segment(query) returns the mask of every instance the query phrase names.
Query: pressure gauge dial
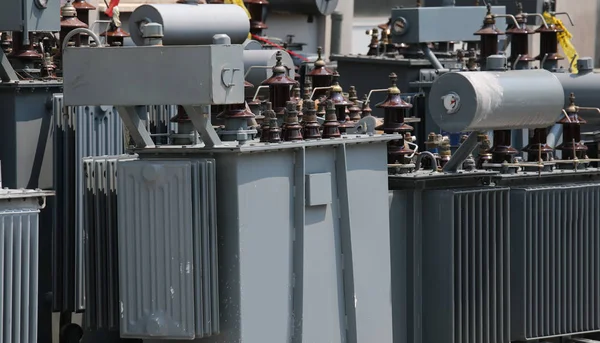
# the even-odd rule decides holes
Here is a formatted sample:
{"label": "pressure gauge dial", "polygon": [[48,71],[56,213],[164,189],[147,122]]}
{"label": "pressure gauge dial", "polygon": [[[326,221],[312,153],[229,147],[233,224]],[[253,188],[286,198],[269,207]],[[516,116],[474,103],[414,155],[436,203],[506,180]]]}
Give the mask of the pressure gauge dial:
{"label": "pressure gauge dial", "polygon": [[393,21],[392,26],[392,33],[395,35],[401,35],[405,34],[408,28],[408,24],[405,18],[401,17],[400,17]]}
{"label": "pressure gauge dial", "polygon": [[451,92],[446,95],[442,97],[443,103],[446,110],[448,114],[453,114],[457,112],[460,108],[461,104],[459,95],[453,92]]}
{"label": "pressure gauge dial", "polygon": [[35,5],[40,9],[44,9],[47,8],[48,2],[48,0],[33,0]]}

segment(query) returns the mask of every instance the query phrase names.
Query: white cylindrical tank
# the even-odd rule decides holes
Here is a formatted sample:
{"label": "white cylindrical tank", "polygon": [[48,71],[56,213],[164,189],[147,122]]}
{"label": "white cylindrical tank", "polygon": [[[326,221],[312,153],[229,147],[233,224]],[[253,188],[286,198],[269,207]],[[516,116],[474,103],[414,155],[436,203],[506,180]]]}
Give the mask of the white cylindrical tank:
{"label": "white cylindrical tank", "polygon": [[247,39],[250,28],[249,20],[245,11],[237,5],[213,4],[145,4],[136,8],[130,16],[129,22],[131,38],[136,45],[143,45],[143,38],[139,26],[143,22],[154,22],[163,25],[164,36],[162,40],[163,45],[210,45],[215,34],[225,34],[229,36],[232,44],[242,44]]}
{"label": "white cylindrical tank", "polygon": [[565,103],[562,85],[554,74],[545,70],[512,70],[493,72],[458,72],[444,74],[433,83],[429,96],[429,113],[438,126],[444,131],[455,132],[462,132],[480,130],[494,130],[536,128],[546,127],[554,124],[560,116]]}

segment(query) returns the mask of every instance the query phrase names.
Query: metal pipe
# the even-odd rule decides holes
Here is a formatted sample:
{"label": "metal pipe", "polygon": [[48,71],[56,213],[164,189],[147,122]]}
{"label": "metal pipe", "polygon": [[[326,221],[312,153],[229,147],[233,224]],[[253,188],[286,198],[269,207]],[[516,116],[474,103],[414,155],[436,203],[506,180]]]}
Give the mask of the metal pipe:
{"label": "metal pipe", "polygon": [[91,30],[87,28],[77,28],[73,30],[66,34],[63,40],[63,44],[62,49],[65,50],[68,45],[69,39],[78,34],[84,33],[88,34],[97,42],[97,46],[95,47],[102,47],[101,42],[98,36]]}
{"label": "metal pipe", "polygon": [[516,27],[519,27],[519,24],[514,15],[508,14],[494,14],[493,17],[496,18],[508,18],[512,19]]}
{"label": "metal pipe", "polygon": [[[272,66],[250,66],[246,71],[245,75],[244,73],[244,78],[246,78],[252,69],[271,69],[274,67]],[[288,71],[292,69],[288,66],[284,64],[283,66],[284,66]]]}
{"label": "metal pipe", "polygon": [[384,92],[388,91],[387,87],[386,89],[377,89],[371,90],[368,94],[367,99],[364,101],[367,103],[371,102],[369,101],[372,94],[373,93],[380,92]]}
{"label": "metal pipe", "polygon": [[442,70],[445,69],[435,55],[428,46],[427,43],[423,43],[422,42],[421,47],[425,56],[429,61],[432,65],[434,69],[438,70]]}
{"label": "metal pipe", "polygon": [[564,12],[555,12],[550,14],[554,15],[552,16],[561,15],[566,15],[569,20],[571,24],[571,26],[575,26],[573,21],[569,14],[570,13]]}
{"label": "metal pipe", "polygon": [[343,31],[342,27],[343,23],[343,13],[335,11],[331,15],[331,37],[330,50],[330,54],[341,54],[342,31]]}
{"label": "metal pipe", "polygon": [[317,87],[313,88],[311,95],[311,99],[313,99],[314,95],[317,90],[323,90],[327,89],[328,90],[332,88],[333,87],[329,86],[327,87]]}
{"label": "metal pipe", "polygon": [[430,160],[433,172],[437,172],[438,171],[437,166],[437,161],[434,154],[428,151],[422,151],[417,157],[417,159],[415,164],[419,170],[421,167],[421,163],[424,156],[428,158]]}
{"label": "metal pipe", "polygon": [[568,68],[569,73],[572,73],[573,67],[572,69],[574,62],[575,64],[576,59],[578,56],[578,54],[574,54],[574,55],[570,62],[569,69]]}
{"label": "metal pipe", "polygon": [[267,85],[262,85],[258,87],[257,87],[256,91],[252,99],[252,101],[256,100],[257,97],[260,90],[266,88],[270,87]]}
{"label": "metal pipe", "polygon": [[524,17],[535,16],[541,19],[543,25],[547,30],[548,26],[548,25],[545,19],[542,14],[538,13],[524,13],[522,14]]}
{"label": "metal pipe", "polygon": [[467,139],[462,143],[454,153],[450,159],[442,169],[444,172],[448,172],[455,173],[462,166],[464,162],[472,153],[478,146],[480,143],[478,139],[479,132],[474,131],[469,134]]}

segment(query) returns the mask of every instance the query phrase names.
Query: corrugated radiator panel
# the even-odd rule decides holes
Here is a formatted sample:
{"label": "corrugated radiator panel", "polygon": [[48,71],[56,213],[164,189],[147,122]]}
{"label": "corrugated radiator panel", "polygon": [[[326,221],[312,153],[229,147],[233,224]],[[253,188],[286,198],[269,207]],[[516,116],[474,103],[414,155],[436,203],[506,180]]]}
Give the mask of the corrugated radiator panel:
{"label": "corrugated radiator panel", "polygon": [[206,337],[219,332],[216,223],[215,170],[214,160],[202,160],[136,161],[119,163],[117,180],[119,193],[118,214],[121,320],[121,337],[136,338],[188,339]]}
{"label": "corrugated radiator panel", "polygon": [[509,193],[507,189],[497,188],[483,188],[474,190],[460,190],[426,191],[423,197],[423,341],[427,343],[447,341],[451,338],[453,343],[505,343],[509,341],[510,325],[510,253],[510,222]]}
{"label": "corrugated radiator panel", "polygon": [[37,343],[38,303],[38,260],[39,228],[37,199],[14,199],[15,206],[5,201],[0,205],[0,342],[13,343]]}
{"label": "corrugated radiator panel", "polygon": [[85,181],[84,204],[84,214],[86,235],[85,246],[85,260],[86,308],[84,316],[85,328],[89,330],[107,329],[115,331],[119,329],[118,259],[116,170],[118,161],[135,160],[138,156],[132,155],[92,157],[83,159],[83,166]]}
{"label": "corrugated radiator panel", "polygon": [[513,329],[512,340],[521,340],[552,336],[567,335],[600,330],[600,225],[600,183],[587,183],[540,187],[526,187],[512,190],[512,284],[513,288],[512,311]]}
{"label": "corrugated radiator panel", "polygon": [[176,129],[176,123],[171,123],[169,120],[177,114],[177,106],[173,105],[154,105],[152,106],[148,106],[149,122],[149,128],[154,140],[155,144],[169,144],[168,134]]}
{"label": "corrugated radiator panel", "polygon": [[54,138],[54,182],[56,193],[53,238],[53,261],[52,265],[53,285],[53,311],[64,311],[77,312],[85,309],[84,236],[85,238],[83,211],[84,181],[81,159],[88,156],[113,155],[122,154],[124,150],[122,122],[114,109],[109,106],[91,106],[63,107],[63,94],[53,94],[53,111],[55,127]]}

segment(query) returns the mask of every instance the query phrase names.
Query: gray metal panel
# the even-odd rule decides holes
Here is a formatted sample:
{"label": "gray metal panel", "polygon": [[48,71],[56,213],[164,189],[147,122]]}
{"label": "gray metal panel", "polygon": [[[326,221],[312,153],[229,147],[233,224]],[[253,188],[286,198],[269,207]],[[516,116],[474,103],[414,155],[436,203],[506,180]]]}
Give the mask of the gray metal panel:
{"label": "gray metal panel", "polygon": [[55,14],[60,13],[61,1],[47,1],[47,8],[41,9],[35,4],[35,0],[21,0],[24,5],[24,32],[41,32],[39,31],[55,32],[60,31],[60,17]]}
{"label": "gray metal panel", "polygon": [[[390,229],[388,209],[387,158],[387,146],[384,142],[365,145],[345,145],[338,148],[336,158],[337,168],[338,196],[340,201],[342,240],[349,240],[350,245],[344,244],[343,250],[346,282],[351,278],[353,285],[353,293],[346,293],[347,315],[353,314],[355,322],[355,338],[348,337],[348,342],[372,342],[391,343],[393,338],[390,259]],[[365,215],[365,198],[369,203],[369,215]]]}
{"label": "gray metal panel", "polygon": [[194,298],[196,324],[196,338],[206,337],[218,334],[220,330],[219,305],[218,274],[217,222],[216,209],[216,168],[214,160],[203,160],[201,161],[193,161],[192,170],[192,184],[194,209],[193,228],[195,293]]}
{"label": "gray metal panel", "polygon": [[0,200],[0,280],[0,338],[0,342],[21,343],[36,343],[38,326],[38,289],[39,227],[39,203],[37,198],[18,198],[14,201]]}
{"label": "gray metal panel", "polygon": [[85,259],[85,329],[90,330],[106,329],[118,332],[119,326],[118,258],[116,172],[118,161],[135,160],[136,155],[93,157],[83,159],[85,181],[84,190],[84,203],[83,214],[85,226],[85,243],[84,247]]}
{"label": "gray metal panel", "polygon": [[331,173],[315,173],[306,175],[306,198],[307,206],[313,206],[326,205],[331,204],[332,198],[331,190],[332,188],[332,178]]}
{"label": "gray metal panel", "polygon": [[[183,105],[234,104],[244,102],[244,82],[243,47],[239,45],[211,45],[209,46],[175,46],[79,48],[69,48],[64,51],[63,64],[69,67],[64,69],[64,92],[66,105],[106,105],[122,106],[175,104]],[[234,84],[228,88],[223,82]],[[200,68],[197,61],[203,61]],[[122,85],[128,85],[125,90]]]}
{"label": "gray metal panel", "polygon": [[23,0],[4,0],[0,6],[0,31],[18,31],[22,30],[23,4]]}
{"label": "gray metal panel", "polygon": [[222,334],[206,342],[230,342],[248,343],[257,342],[287,342],[294,328],[292,289],[293,258],[291,252],[295,212],[292,174],[294,175],[294,155],[290,150],[265,154],[217,154],[217,205],[219,228],[219,254],[221,269],[220,279],[221,315]]}
{"label": "gray metal panel", "polygon": [[118,205],[119,258],[120,262],[121,336],[137,338],[155,337],[168,338],[194,338],[194,293],[192,217],[192,162],[160,162],[133,161],[118,164],[118,191],[122,198]]}
{"label": "gray metal panel", "polygon": [[423,194],[423,215],[423,342],[428,343],[440,342],[469,343],[503,343],[509,341],[510,281],[510,232],[509,191],[503,188],[486,188],[488,189],[427,191]]}
{"label": "gray metal panel", "polygon": [[120,263],[121,336],[140,338],[185,339],[199,338],[218,333],[218,295],[216,269],[216,224],[214,220],[214,164],[211,160],[185,161],[158,161],[130,161],[119,163],[118,191],[122,199],[118,204],[119,259]]}
{"label": "gray metal panel", "polygon": [[79,311],[85,309],[84,254],[85,223],[84,218],[84,176],[81,162],[84,157],[122,154],[124,150],[122,122],[112,106],[88,106],[64,107],[63,94],[54,94],[52,98],[54,126],[54,186],[57,192],[56,201],[54,233],[54,250],[60,253],[55,253],[53,266],[54,310]]}
{"label": "gray metal panel", "polygon": [[[307,149],[305,155],[298,153],[296,159],[296,166],[300,167],[299,158],[303,158],[304,162],[303,170],[296,170],[297,174],[305,175],[306,193],[306,202],[299,204],[304,207],[303,228],[296,225],[296,243],[302,255],[294,255],[294,259],[300,259],[301,266],[295,267],[295,297],[299,305],[294,304],[294,313],[301,316],[301,330],[297,331],[295,342],[308,343],[322,341],[333,343],[346,341],[345,333],[346,329],[342,262],[342,253],[339,218],[340,212],[336,179],[339,171],[335,165],[335,149],[327,148],[325,149]],[[311,194],[318,188],[321,195],[331,199],[320,206],[315,207],[310,204]],[[321,178],[322,184],[314,184],[308,180]],[[296,178],[296,182],[303,181]],[[335,201],[330,201],[334,197]]]}
{"label": "gray metal panel", "polygon": [[[422,246],[415,242],[414,232],[421,233],[419,222],[413,224],[413,220],[420,220],[421,215],[413,216],[409,207],[418,203],[413,200],[413,191],[390,191],[389,198],[390,232],[390,243],[392,303],[393,337],[393,343],[421,342],[420,334],[421,326],[420,322],[421,312],[414,309],[414,303],[421,298],[420,294],[421,286],[415,287],[410,282],[414,284],[420,280],[421,274],[420,267],[421,259],[410,256],[414,253],[414,248]],[[418,269],[418,273],[409,274],[409,269]],[[418,252],[415,256],[421,256]]]}
{"label": "gray metal panel", "polygon": [[53,93],[59,90],[60,84],[52,82],[31,82],[25,81],[18,84],[0,84],[0,101],[3,111],[0,120],[0,159],[3,163],[2,167],[4,187],[15,188],[36,188],[49,189],[53,188],[52,169],[53,148],[52,150],[53,121],[51,109],[48,105]]}
{"label": "gray metal panel", "polygon": [[[468,41],[476,41],[480,38],[473,33],[480,29],[487,11],[485,6],[472,7],[430,7],[408,8],[398,8],[392,9],[392,22],[403,17],[406,21],[406,28],[403,34],[399,35],[392,30],[392,41],[396,43],[404,43],[411,44],[431,42]],[[491,13],[498,14],[506,14],[505,6],[494,6]],[[445,25],[443,29],[436,29],[431,23],[462,23],[459,25]],[[497,18],[496,22],[498,27],[505,27],[505,20],[502,18]]]}
{"label": "gray metal panel", "polygon": [[598,250],[600,243],[600,215],[597,210],[600,199],[600,183],[571,184],[552,186],[536,186],[519,188],[511,190],[511,199],[513,206],[511,221],[512,250],[512,331],[511,340],[534,339],[549,336],[569,335],[600,330],[600,309],[597,305],[600,297],[600,254]]}

